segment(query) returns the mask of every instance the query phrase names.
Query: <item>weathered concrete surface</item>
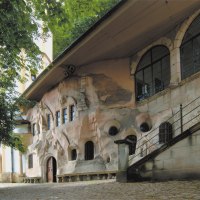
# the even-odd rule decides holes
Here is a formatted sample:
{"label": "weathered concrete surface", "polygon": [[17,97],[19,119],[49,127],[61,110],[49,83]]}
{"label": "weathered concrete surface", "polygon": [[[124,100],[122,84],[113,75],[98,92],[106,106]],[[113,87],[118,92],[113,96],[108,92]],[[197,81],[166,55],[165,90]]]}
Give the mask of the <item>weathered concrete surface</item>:
{"label": "weathered concrete surface", "polygon": [[[199,130],[194,133],[193,134],[188,136],[170,147],[158,155],[154,157],[151,157],[149,160],[142,164],[138,167],[139,173],[143,178],[147,178],[155,180],[159,180],[180,179],[191,179],[200,178],[200,162],[199,158],[200,152],[200,130]],[[130,173],[131,175],[131,171],[130,169]]]}
{"label": "weathered concrete surface", "polygon": [[138,183],[117,183],[113,181],[95,181],[81,182],[58,184],[0,184],[0,200],[58,200],[99,200],[130,200],[170,200],[179,200],[188,199],[186,200],[200,199],[200,181],[176,181],[162,182],[152,183],[148,182]]}

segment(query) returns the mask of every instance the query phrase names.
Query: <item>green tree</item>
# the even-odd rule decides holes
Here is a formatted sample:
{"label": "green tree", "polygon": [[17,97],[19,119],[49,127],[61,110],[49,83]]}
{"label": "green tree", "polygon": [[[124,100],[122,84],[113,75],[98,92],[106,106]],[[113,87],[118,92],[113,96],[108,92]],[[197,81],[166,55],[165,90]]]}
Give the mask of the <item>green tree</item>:
{"label": "green tree", "polygon": [[40,50],[34,41],[40,37],[44,38],[49,36],[47,34],[49,29],[52,31],[54,39],[54,56],[57,56],[65,47],[69,45],[82,34],[100,18],[112,7],[121,0],[0,0],[0,51],[0,142],[4,144],[18,149],[23,151],[24,149],[19,137],[15,136],[12,132],[15,126],[15,119],[17,116],[18,108],[24,101],[15,90],[15,83],[16,79],[20,79],[20,72],[22,67],[23,67],[32,72],[36,72],[41,61],[40,58]]}
{"label": "green tree", "polygon": [[[22,67],[26,67],[27,70],[32,71],[36,71],[38,66],[40,65],[40,58],[39,60],[40,50],[34,41],[38,38],[47,36],[48,26],[49,22],[63,23],[67,20],[62,8],[63,1],[61,0],[59,2],[51,0],[0,0],[0,49],[0,143],[19,149],[22,152],[24,149],[19,137],[13,134],[12,132],[15,126],[15,120],[19,104],[24,103],[22,99],[16,91],[15,85],[16,79],[20,79],[20,72]],[[22,56],[22,49],[26,56]],[[43,24],[39,23],[41,20]]]}
{"label": "green tree", "polygon": [[60,23],[54,23],[54,25],[51,21],[49,24],[49,28],[50,28],[53,34],[54,57],[58,56],[62,51],[82,34],[87,30],[105,14],[114,6],[122,0],[67,0],[62,6],[66,16],[67,22],[60,25]]}

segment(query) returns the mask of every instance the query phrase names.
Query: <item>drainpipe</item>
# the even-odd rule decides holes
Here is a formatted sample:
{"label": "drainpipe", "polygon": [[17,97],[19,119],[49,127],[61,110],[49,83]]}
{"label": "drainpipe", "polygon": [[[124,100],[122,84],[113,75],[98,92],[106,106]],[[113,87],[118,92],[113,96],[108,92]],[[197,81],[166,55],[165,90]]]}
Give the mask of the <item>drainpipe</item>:
{"label": "drainpipe", "polygon": [[14,171],[14,151],[12,147],[11,149],[11,181],[13,184],[14,179],[13,181]]}
{"label": "drainpipe", "polygon": [[183,132],[183,111],[182,104],[180,104],[180,121],[181,131],[181,135]]}

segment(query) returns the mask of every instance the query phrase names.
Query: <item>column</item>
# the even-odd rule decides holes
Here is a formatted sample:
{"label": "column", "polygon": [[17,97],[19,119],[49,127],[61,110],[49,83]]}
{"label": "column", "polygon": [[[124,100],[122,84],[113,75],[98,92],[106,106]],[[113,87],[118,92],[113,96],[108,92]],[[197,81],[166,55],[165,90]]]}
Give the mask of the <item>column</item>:
{"label": "column", "polygon": [[117,144],[118,144],[118,170],[116,178],[118,182],[127,182],[127,170],[128,166],[129,152],[129,147],[125,140],[119,140],[114,142]]}
{"label": "column", "polygon": [[22,158],[22,154],[23,153],[19,152],[19,176],[23,176],[23,165]]}

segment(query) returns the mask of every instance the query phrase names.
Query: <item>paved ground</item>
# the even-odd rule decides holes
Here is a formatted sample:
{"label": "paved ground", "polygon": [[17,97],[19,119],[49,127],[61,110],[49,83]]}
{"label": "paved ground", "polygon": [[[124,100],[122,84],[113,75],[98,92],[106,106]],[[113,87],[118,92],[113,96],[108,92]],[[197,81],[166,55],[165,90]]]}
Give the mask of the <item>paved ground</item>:
{"label": "paved ground", "polygon": [[186,200],[200,199],[200,181],[175,181],[163,182],[151,183],[147,182],[137,183],[116,183],[113,179],[108,181],[92,181],[84,182],[49,184],[0,184],[0,200],[129,200],[169,200],[173,199],[178,200]]}

